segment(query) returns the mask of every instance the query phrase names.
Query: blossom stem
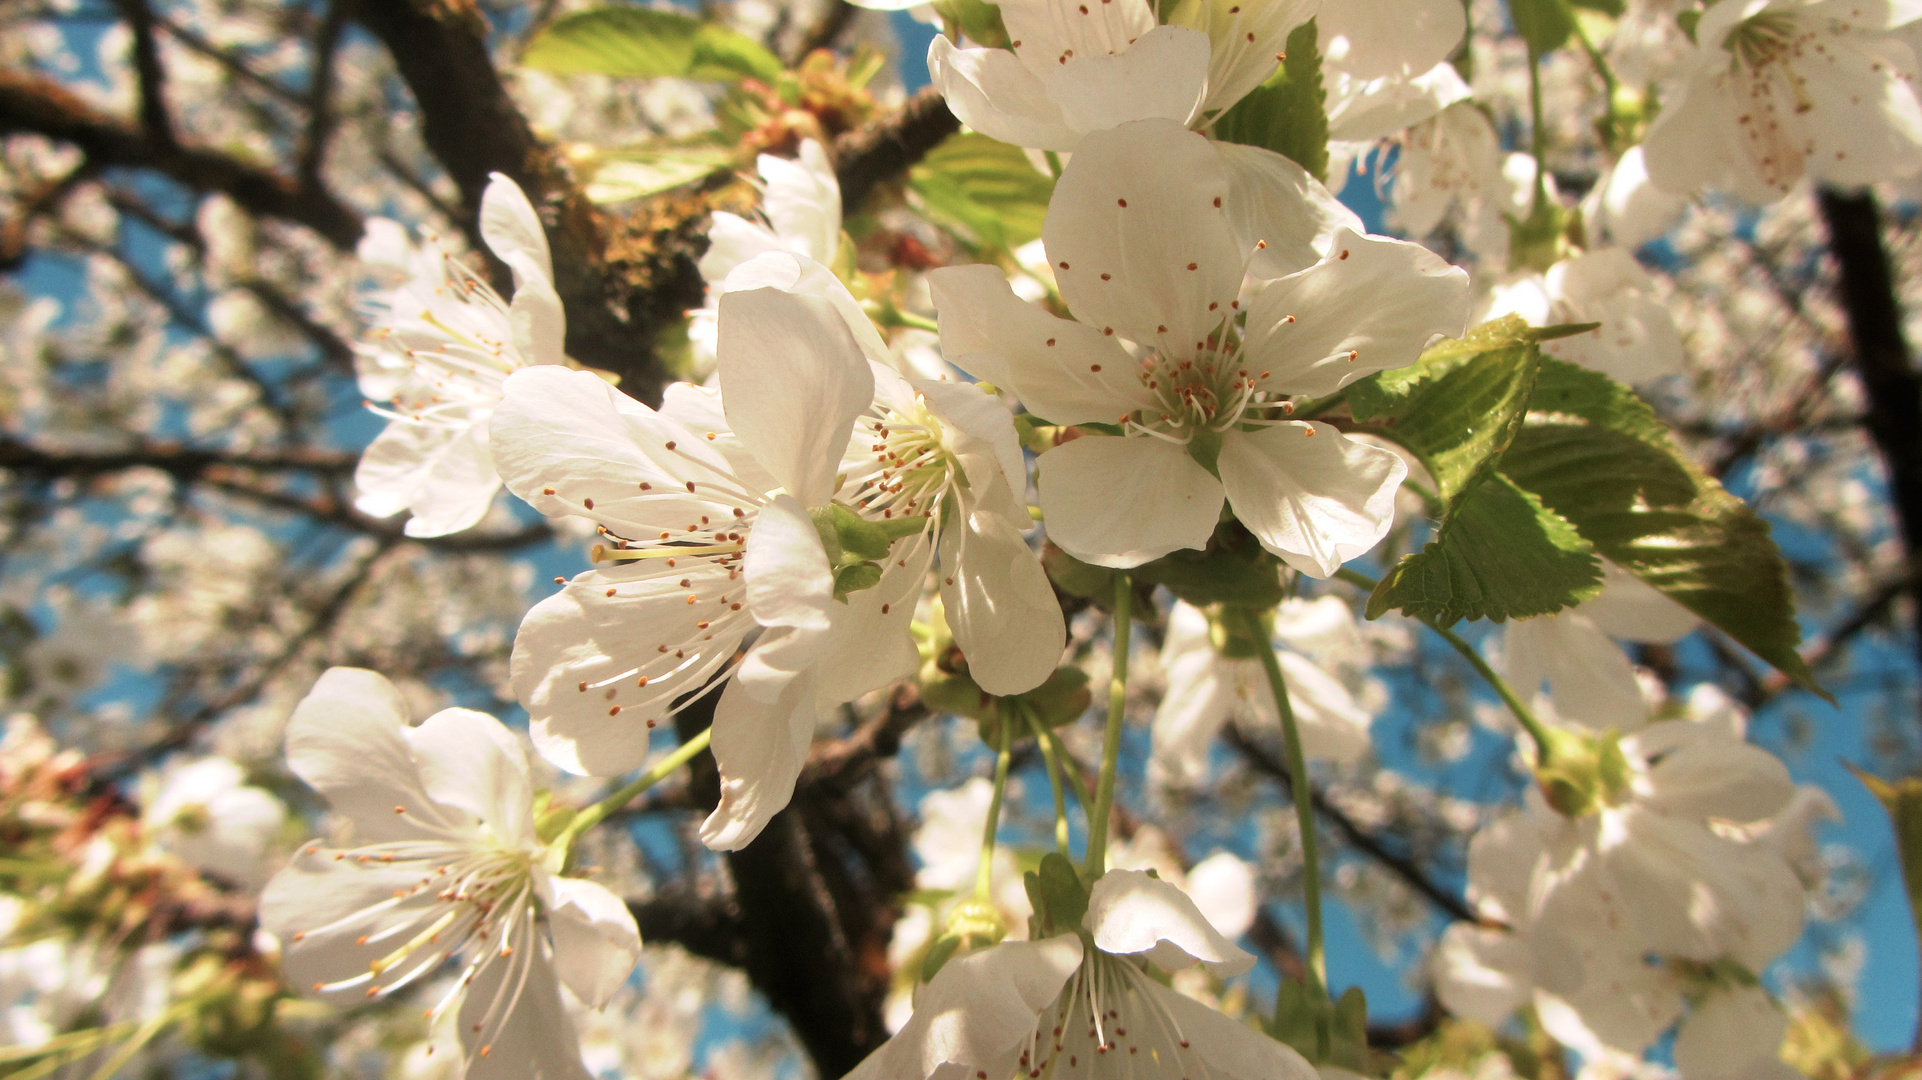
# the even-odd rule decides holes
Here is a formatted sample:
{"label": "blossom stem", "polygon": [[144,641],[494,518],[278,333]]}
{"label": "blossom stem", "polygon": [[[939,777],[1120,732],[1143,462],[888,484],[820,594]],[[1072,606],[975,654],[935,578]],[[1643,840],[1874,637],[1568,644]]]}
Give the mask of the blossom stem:
{"label": "blossom stem", "polygon": [[1113,662],[1101,767],[1097,782],[1094,806],[1090,817],[1085,868],[1090,878],[1098,878],[1106,869],[1106,844],[1118,768],[1127,685],[1133,591],[1132,575],[1120,572],[1115,578]]}
{"label": "blossom stem", "polygon": [[1531,218],[1542,209],[1547,200],[1545,155],[1547,146],[1547,133],[1543,115],[1542,91],[1540,67],[1541,56],[1531,48],[1529,52],[1530,99],[1532,131],[1531,136],[1531,153],[1535,163],[1535,172],[1533,198],[1531,205]]}
{"label": "blossom stem", "polygon": [[555,840],[554,845],[563,851],[570,848],[574,840],[684,765],[708,747],[712,728],[703,730],[628,784],[577,814]]}
{"label": "blossom stem", "polygon": [[1281,721],[1286,755],[1302,848],[1306,920],[1306,959],[1313,990],[1326,997],[1327,980],[1315,814],[1299,729],[1278,657],[1270,640],[1270,633],[1256,609],[1231,609],[1241,614],[1246,632],[1268,646],[1260,650],[1260,657]]}
{"label": "blossom stem", "polygon": [[1011,763],[1011,732],[1013,717],[1006,714],[1005,707],[998,724],[997,753],[993,788],[984,827],[974,898],[985,901],[990,895],[993,856],[996,844],[999,819]]}
{"label": "blossom stem", "polygon": [[1050,732],[1045,729],[1033,712],[1021,705],[1020,710],[1036,738],[1039,749],[1043,757],[1053,796],[1055,818],[1054,833],[1058,852],[1064,857],[1069,857],[1070,834],[1060,760],[1055,751]]}
{"label": "blossom stem", "polygon": [[1079,772],[1078,763],[1069,753],[1056,732],[1044,729],[1046,733],[1046,741],[1053,749],[1056,756],[1062,763],[1062,773],[1078,804],[1082,807],[1084,815],[1092,812],[1093,800]]}
{"label": "blossom stem", "polygon": [[[1421,620],[1460,653],[1476,671],[1494,690],[1535,743],[1538,769],[1550,763],[1552,741],[1546,727],[1523,703],[1511,687],[1479,654],[1470,644],[1451,631],[1427,619]],[[1341,579],[1372,592],[1377,586],[1377,582],[1355,571],[1344,569],[1336,574]]]}

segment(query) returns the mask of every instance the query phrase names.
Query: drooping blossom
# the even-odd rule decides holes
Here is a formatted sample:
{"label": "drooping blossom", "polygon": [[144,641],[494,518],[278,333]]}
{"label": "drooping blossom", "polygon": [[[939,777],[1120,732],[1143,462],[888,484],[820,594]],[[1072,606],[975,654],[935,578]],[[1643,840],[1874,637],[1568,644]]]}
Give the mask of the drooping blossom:
{"label": "drooping blossom", "polygon": [[470,710],[446,709],[413,726],[397,688],[375,672],[337,667],[324,674],[296,710],[287,730],[288,765],[354,825],[354,847],[332,850],[311,842],[266,886],[261,899],[261,924],[281,941],[285,977],[297,990],[346,1002],[386,997],[437,974],[451,959],[461,966],[454,986],[430,1007],[434,1015],[457,1009],[467,1078],[586,1078],[572,1026],[562,1010],[561,983],[592,1007],[600,1007],[625,982],[641,950],[637,927],[623,900],[596,883],[556,873],[563,855],[537,839],[528,763],[513,735],[494,718]]}
{"label": "drooping blossom", "polygon": [[1806,177],[1819,183],[1853,186],[1909,176],[1922,169],[1922,105],[1910,80],[1917,61],[1909,44],[1889,32],[1922,15],[1914,6],[1883,0],[1841,3],[1830,0],[1740,0],[1713,5],[1703,12],[1680,81],[1649,130],[1644,144],[1649,177],[1661,188],[1684,195],[1712,186],[1753,202],[1773,202]]}
{"label": "drooping blossom", "polygon": [[[1150,780],[1187,788],[1205,781],[1214,738],[1231,719],[1248,719],[1257,730],[1280,731],[1280,719],[1261,661],[1252,655],[1223,653],[1247,644],[1218,639],[1207,613],[1182,601],[1171,610],[1161,659],[1168,683],[1154,717]],[[1343,663],[1339,655],[1359,649],[1359,637],[1350,608],[1337,597],[1325,596],[1313,601],[1295,598],[1285,601],[1274,613],[1273,637],[1307,758],[1351,763],[1369,751],[1372,714],[1329,668]]]}
{"label": "drooping blossom", "polygon": [[1034,1073],[1070,1077],[1148,1076],[1192,1080],[1314,1080],[1315,1070],[1293,1050],[1207,1006],[1169,989],[1143,968],[1143,960],[1171,973],[1202,963],[1224,979],[1248,971],[1255,959],[1221,935],[1178,887],[1139,871],[1113,870],[1093,883],[1085,919],[1086,939],[1068,932],[1036,941],[1006,942],[952,958],[920,993],[912,1018],[897,1034],[849,1074],[851,1080],[931,1080],[938,1077],[1003,1077]]}
{"label": "drooping blossom", "polygon": [[1518,313],[1534,325],[1601,323],[1593,330],[1543,343],[1543,351],[1559,359],[1577,363],[1627,383],[1638,384],[1681,372],[1685,361],[1681,335],[1652,278],[1628,251],[1615,246],[1585,252],[1555,263],[1544,274],[1527,276],[1495,288],[1487,318]]}
{"label": "drooping blossom", "polygon": [[947,359],[972,375],[1013,392],[1035,416],[1060,425],[1103,425],[1046,452],[1039,463],[1040,500],[1050,539],[1080,559],[1122,568],[1137,565],[1180,548],[1205,546],[1226,502],[1267,549],[1305,573],[1325,577],[1385,535],[1405,465],[1388,451],[1351,441],[1328,424],[1289,420],[1290,396],[1328,394],[1365,374],[1410,363],[1435,335],[1459,333],[1466,321],[1467,276],[1416,245],[1340,231],[1326,258],[1303,271],[1244,289],[1252,249],[1243,249],[1230,222],[1237,210],[1226,169],[1207,141],[1166,120],[1148,120],[1088,136],[1056,188],[1043,235],[1062,296],[1076,319],[1059,319],[1016,298],[999,269],[978,266],[943,269],[930,274]]}
{"label": "drooping blossom", "polygon": [[564,365],[565,315],[552,283],[551,256],[542,226],[526,196],[512,181],[496,173],[484,194],[479,231],[489,247],[514,273],[515,291],[512,302],[503,301],[469,266],[431,245],[411,250],[396,226],[370,232],[362,257],[404,275],[395,287],[375,298],[376,328],[359,351],[361,391],[390,422],[364,453],[355,476],[358,509],[377,518],[411,511],[405,534],[421,538],[445,535],[471,527],[485,514],[501,484],[488,451],[488,424],[509,374],[532,365]]}

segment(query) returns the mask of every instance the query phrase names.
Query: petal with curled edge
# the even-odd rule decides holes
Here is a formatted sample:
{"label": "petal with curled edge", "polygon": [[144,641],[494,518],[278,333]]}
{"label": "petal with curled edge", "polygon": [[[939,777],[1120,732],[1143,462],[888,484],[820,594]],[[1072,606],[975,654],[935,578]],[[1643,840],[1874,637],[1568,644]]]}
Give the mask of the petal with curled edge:
{"label": "petal with curled edge", "polygon": [[1226,208],[1231,186],[1224,160],[1209,140],[1171,120],[1151,118],[1086,136],[1057,184],[1044,225],[1044,242],[1062,297],[1079,321],[1136,342],[1187,355],[1234,315],[1249,254],[1240,250]]}
{"label": "petal with curled edge", "polygon": [[1345,228],[1337,231],[1325,258],[1311,268],[1267,284],[1251,302],[1245,338],[1246,364],[1272,372],[1264,386],[1292,394],[1320,395],[1330,393],[1366,375],[1414,363],[1434,337],[1461,335],[1469,317],[1470,296],[1467,272],[1451,266],[1420,245],[1383,238],[1365,237]]}
{"label": "petal with curled edge", "polygon": [[972,376],[1015,394],[1033,414],[1055,424],[1113,423],[1124,414],[1158,405],[1140,380],[1140,365],[1119,343],[1096,328],[1052,315],[1016,296],[1004,272],[992,265],[974,265],[933,270],[928,279],[939,319],[943,353],[949,361]]}
{"label": "petal with curled edge", "polygon": [[1069,441],[1043,454],[1039,464],[1039,495],[1049,539],[1077,558],[1098,565],[1129,569],[1182,548],[1203,549],[1215,530],[1224,500],[1221,483],[1190,457],[1185,446],[1147,437],[1133,438],[1093,435]]}
{"label": "petal with curled edge", "polygon": [[591,1008],[600,1009],[627,980],[641,956],[641,938],[635,918],[624,901],[601,885],[580,878],[548,878],[548,911],[556,968],[561,981]]}
{"label": "petal with curled edge", "polygon": [[1224,435],[1219,461],[1222,484],[1237,518],[1260,539],[1265,548],[1302,573],[1321,578],[1332,576],[1344,563],[1369,551],[1384,537],[1394,518],[1394,497],[1407,471],[1406,463],[1392,452],[1348,439],[1332,426],[1315,422],[1288,422],[1253,432],[1230,431]]}
{"label": "petal with curled edge", "polygon": [[1112,954],[1142,954],[1165,970],[1176,971],[1201,962],[1217,977],[1232,978],[1253,968],[1256,958],[1234,944],[1210,923],[1186,893],[1171,883],[1137,870],[1110,870],[1092,885],[1085,922],[1098,949]]}
{"label": "petal with curled edge", "polygon": [[[720,802],[701,826],[701,841],[712,850],[736,851],[752,842],[791,798],[795,784],[806,761],[818,719],[813,681],[806,669],[781,675],[771,672],[751,685],[738,678],[729,683],[716,709],[711,746],[721,778]],[[764,637],[754,651],[779,647]],[[781,627],[768,635],[793,636],[794,631]]]}
{"label": "petal with curled edge", "polygon": [[825,299],[768,288],[726,293],[720,300],[718,330],[719,373],[728,425],[755,456],[805,508],[824,505],[834,491],[836,473],[856,417],[868,408],[874,396],[874,381],[861,349],[835,306]]}
{"label": "petal with curled edge", "polygon": [[[515,182],[501,173],[494,172],[483,194],[479,225],[481,236],[493,253],[513,269],[517,291],[534,274],[551,283],[553,275],[549,245],[539,218],[524,192]],[[515,255],[526,255],[527,262],[517,265]]]}

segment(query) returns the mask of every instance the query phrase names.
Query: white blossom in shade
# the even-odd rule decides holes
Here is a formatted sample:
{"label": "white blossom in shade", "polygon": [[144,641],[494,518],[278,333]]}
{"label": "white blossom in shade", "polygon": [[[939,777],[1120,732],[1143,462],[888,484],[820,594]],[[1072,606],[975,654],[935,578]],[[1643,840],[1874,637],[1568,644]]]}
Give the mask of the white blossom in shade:
{"label": "white blossom in shade", "polygon": [[1231,940],[1237,939],[1254,924],[1259,900],[1255,872],[1248,862],[1228,851],[1218,851],[1201,860],[1187,872],[1185,890],[1209,923],[1225,937]]}
{"label": "white blossom in shade", "polygon": [[[1257,657],[1224,657],[1207,614],[1179,600],[1171,610],[1161,660],[1169,683],[1153,718],[1153,749],[1148,761],[1151,783],[1187,788],[1207,780],[1209,755],[1218,732],[1232,719],[1242,719],[1261,731],[1280,732],[1280,720],[1262,663]],[[1304,653],[1290,630],[1303,624],[1314,633],[1317,621],[1344,619],[1352,631],[1353,615],[1342,600],[1328,595],[1313,601],[1289,598],[1276,613],[1274,642],[1307,758],[1353,763],[1369,750],[1372,716],[1342,681]]]}
{"label": "white blossom in shade", "polygon": [[1405,131],[1432,119],[1451,104],[1471,98],[1473,92],[1452,65],[1442,62],[1413,79],[1394,76],[1363,78],[1333,66],[1324,71],[1329,132],[1329,186],[1338,194],[1344,187],[1354,163],[1385,140],[1400,143]]}
{"label": "white blossom in shade", "polygon": [[838,179],[820,142],[810,139],[801,141],[796,160],[762,154],[757,162],[761,196],[760,221],[723,211],[714,212],[708,234],[709,246],[697,267],[711,289],[704,307],[690,313],[689,339],[694,343],[702,375],[712,368],[720,288],[734,270],[757,257],[772,252],[788,252],[825,265],[834,261],[841,240],[841,197]]}
{"label": "white blossom in shade", "polygon": [[1628,732],[1641,726],[1650,711],[1631,662],[1616,643],[1616,639],[1652,644],[1671,644],[1693,631],[1700,618],[1621,568],[1604,561],[1604,590],[1591,600],[1554,614],[1510,621],[1504,631],[1501,656],[1505,677],[1519,693],[1532,697],[1545,692],[1558,720],[1594,731],[1612,728]]}
{"label": "white blossom in shade", "polygon": [[1459,214],[1461,231],[1472,249],[1479,252],[1507,239],[1507,229],[1501,215],[1513,200],[1512,182],[1506,177],[1500,139],[1488,117],[1468,101],[1457,101],[1411,129],[1400,140],[1401,149],[1389,189],[1390,217],[1406,234],[1419,237],[1434,232],[1453,210]]}
{"label": "white blossom in shade", "polygon": [[1456,0],[1343,0],[1323,5],[1318,16],[1319,42],[1327,64],[1364,80],[1396,75],[1406,79],[1428,71],[1448,58],[1459,45],[1468,26],[1464,6]]}
{"label": "white blossom in shade", "polygon": [[999,141],[1045,150],[1072,151],[1086,134],[1149,117],[1190,125],[1231,106],[1275,72],[1290,31],[1315,15],[1319,0],[1271,0],[1245,4],[1230,0],[1186,0],[1173,11],[1172,25],[1159,26],[1148,0],[1114,0],[1087,5],[1075,0],[1010,0],[999,6],[1013,49],[959,48],[945,36],[936,37],[927,55],[931,78],[963,123]]}
{"label": "white blossom in shade", "polygon": [[434,1016],[458,1008],[467,1078],[586,1077],[572,1027],[561,1008],[562,983],[592,1007],[601,1007],[626,980],[641,951],[638,930],[624,902],[598,884],[555,874],[562,853],[549,849],[536,838],[532,786],[521,746],[498,720],[466,709],[446,709],[411,727],[399,691],[375,672],[336,667],[324,673],[288,724],[289,767],[354,824],[356,847],[332,851],[312,842],[268,884],[261,897],[261,924],[282,942],[285,978],[299,990],[346,1001],[384,997],[435,974],[451,959],[460,962],[460,977],[432,1008]]}
{"label": "white blossom in shade", "polygon": [[159,775],[142,781],[142,824],[164,849],[197,868],[246,887],[256,887],[265,877],[262,860],[285,818],[285,806],[267,790],[246,784],[244,773],[237,764],[220,756],[170,766]]}
{"label": "white blossom in shade", "polygon": [[1850,186],[1900,178],[1922,170],[1922,109],[1910,80],[1917,62],[1909,45],[1888,32],[1919,14],[1911,5],[1883,0],[1743,0],[1715,5],[1703,12],[1679,87],[1670,93],[1644,142],[1649,177],[1660,187],[1682,195],[1713,186],[1753,202],[1775,201],[1805,177],[1818,182]]}
{"label": "white blossom in shade", "polygon": [[1543,351],[1559,359],[1586,366],[1625,383],[1640,384],[1684,371],[1684,352],[1680,333],[1669,307],[1657,293],[1654,280],[1627,250],[1611,247],[1586,252],[1555,263],[1545,274],[1528,276],[1495,289],[1488,318],[1517,313],[1536,325],[1601,323],[1596,329],[1543,343]]}
{"label": "white blossom in shade", "polygon": [[1644,148],[1639,145],[1628,149],[1582,202],[1584,226],[1591,241],[1603,240],[1631,251],[1666,234],[1677,225],[1687,207],[1687,197],[1660,189],[1649,181]]}
{"label": "white blossom in shade", "polygon": [[1756,985],[1717,987],[1695,1004],[1679,1026],[1673,1051],[1675,1065],[1683,1080],[1794,1080],[1804,1075],[1781,1060],[1780,1053],[1787,1031],[1787,1019],[1768,993]]}
{"label": "white blossom in shade", "polygon": [[1235,239],[1228,172],[1206,140],[1167,121],[1149,120],[1087,137],[1056,188],[1043,234],[1062,295],[1076,320],[1059,319],[1016,298],[1000,270],[983,266],[942,269],[930,274],[947,359],[972,375],[1014,392],[1034,415],[1062,425],[1113,424],[1120,435],[1088,433],[1049,450],[1040,460],[1040,498],[1049,538],[1080,559],[1117,567],[1135,566],[1175,550],[1205,546],[1226,502],[1268,550],[1307,574],[1326,576],[1379,541],[1391,523],[1393,498],[1407,467],[1390,452],[1348,440],[1330,425],[1286,420],[1289,395],[1328,394],[1362,375],[1411,362],[1436,334],[1459,333],[1466,321],[1467,277],[1419,246],[1341,231],[1327,257],[1306,270],[1243,290],[1250,254]]}
{"label": "white blossom in shade", "polygon": [[613,543],[599,555],[626,566],[586,572],[530,611],[515,645],[514,679],[543,755],[569,771],[611,775],[638,767],[647,751],[646,729],[720,671],[755,625],[764,631],[735,668],[715,713],[713,749],[722,777],[722,800],[703,828],[703,840],[717,850],[743,847],[787,803],[822,712],[912,672],[919,659],[908,631],[913,595],[933,553],[925,530],[887,565],[877,585],[837,598],[834,568],[812,514],[835,502],[856,418],[873,407],[875,374],[845,312],[824,296],[759,288],[726,293],[719,302],[720,403],[692,388],[670,395],[661,413],[624,398],[585,373],[530,371],[515,376],[496,424],[496,457],[511,488],[545,513],[588,515]]}
{"label": "white blossom in shade", "polygon": [[1037,941],[1007,942],[952,958],[921,992],[911,1019],[897,1034],[849,1074],[850,1080],[940,1080],[1041,1074],[1070,1077],[1151,1076],[1182,1080],[1314,1080],[1315,1070],[1294,1051],[1251,1028],[1166,987],[1142,967],[1144,961],[1173,972],[1201,963],[1225,978],[1251,969],[1254,958],[1225,939],[1177,887],[1138,871],[1115,870],[1093,883],[1085,923],[1086,937],[1066,934]]}
{"label": "white blossom in shade", "polygon": [[512,181],[496,173],[483,198],[480,231],[489,248],[514,272],[515,292],[512,303],[503,301],[485,281],[459,260],[436,249],[400,254],[406,239],[393,228],[374,229],[363,246],[363,257],[376,267],[401,268],[406,280],[375,299],[376,328],[360,351],[361,389],[390,423],[364,452],[355,477],[358,509],[379,518],[410,510],[408,536],[429,537],[459,532],[479,522],[502,484],[489,455],[488,426],[508,375],[532,365],[564,365],[565,315],[553,285],[549,244],[530,202]]}

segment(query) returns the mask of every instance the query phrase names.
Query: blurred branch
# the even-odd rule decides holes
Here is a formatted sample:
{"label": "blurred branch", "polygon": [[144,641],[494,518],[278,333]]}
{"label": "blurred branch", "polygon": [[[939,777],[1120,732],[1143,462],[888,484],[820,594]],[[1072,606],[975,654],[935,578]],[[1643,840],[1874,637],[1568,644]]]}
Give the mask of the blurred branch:
{"label": "blurred branch", "polygon": [[133,59],[140,93],[139,114],[142,128],[151,141],[160,147],[174,147],[176,139],[165,99],[165,73],[160,61],[155,35],[155,16],[147,0],[114,0],[131,30]]}
{"label": "blurred branch", "polygon": [[318,190],[321,185],[321,171],[334,125],[332,97],[335,82],[334,61],[339,43],[348,21],[349,0],[328,0],[313,48],[307,99],[308,123],[298,149],[295,171],[296,180],[303,190]]}
{"label": "blurred branch", "polygon": [[[1433,881],[1422,867],[1412,859],[1389,849],[1380,839],[1362,828],[1331,802],[1324,791],[1311,785],[1311,801],[1317,815],[1333,826],[1350,845],[1366,854],[1453,919],[1474,922],[1479,920],[1462,899]],[[1231,723],[1225,733],[1226,741],[1257,771],[1277,781],[1286,795],[1292,792],[1293,778],[1280,758],[1249,738]]]}
{"label": "blurred branch", "polygon": [[[1903,328],[1903,315],[1888,254],[1883,242],[1880,209],[1872,192],[1845,193],[1825,186],[1818,192],[1818,204],[1829,234],[1829,249],[1839,268],[1841,303],[1848,316],[1855,371],[1862,385],[1867,407],[1866,427],[1881,454],[1894,515],[1903,539],[1910,585],[1922,580],[1922,374],[1918,374]],[[1922,626],[1917,626],[1913,646],[1922,655]],[[1922,603],[1917,603],[1918,618],[1922,618]]]}
{"label": "blurred branch", "polygon": [[937,90],[931,85],[914,94],[899,111],[837,138],[833,149],[837,176],[841,189],[844,216],[857,214],[873,190],[883,181],[903,174],[961,126]]}
{"label": "blurred branch", "polygon": [[797,65],[809,55],[819,49],[832,48],[852,23],[860,10],[846,0],[829,0],[828,9],[803,35],[793,55],[788,61],[790,66]]}
{"label": "blurred branch", "polygon": [[17,71],[0,71],[0,135],[34,133],[76,146],[95,167],[149,168],[200,192],[222,192],[251,213],[307,226],[339,248],[351,249],[363,231],[360,214],[324,190],[304,191],[293,179],[210,149],[172,142],[163,144],[136,126],[98,110],[57,83]]}
{"label": "blurred branch", "polygon": [[108,473],[137,468],[155,468],[182,480],[196,479],[215,467],[276,472],[321,472],[350,473],[357,465],[357,455],[331,451],[303,450],[257,453],[206,450],[163,443],[145,443],[126,450],[97,452],[85,451],[69,452],[45,450],[19,440],[0,436],[0,469],[44,477],[89,479]]}

